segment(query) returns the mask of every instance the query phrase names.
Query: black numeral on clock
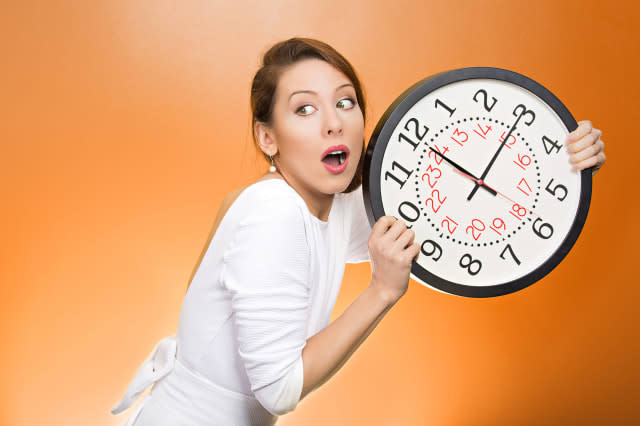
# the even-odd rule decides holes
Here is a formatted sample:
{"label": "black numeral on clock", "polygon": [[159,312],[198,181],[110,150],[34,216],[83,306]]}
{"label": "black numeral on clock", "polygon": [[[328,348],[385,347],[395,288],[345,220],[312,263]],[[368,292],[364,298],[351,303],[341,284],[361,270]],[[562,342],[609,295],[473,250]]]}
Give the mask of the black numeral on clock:
{"label": "black numeral on clock", "polygon": [[477,96],[480,94],[483,96],[484,109],[485,108],[487,112],[491,112],[497,101],[496,97],[492,97],[493,102],[490,106],[488,103],[488,96],[487,92],[483,89],[481,89],[477,91],[473,97],[474,102],[478,102]]}
{"label": "black numeral on clock", "polygon": [[523,117],[527,115],[531,116],[530,117],[530,120],[525,122],[526,125],[529,126],[534,122],[535,118],[535,114],[532,110],[528,110],[526,106],[522,104],[518,104],[515,108],[513,112],[514,117],[522,114]]}
{"label": "black numeral on clock", "polygon": [[405,180],[402,180],[395,176],[395,175],[388,171],[385,174],[385,181],[389,178],[393,179],[395,181],[400,185],[400,189],[403,189],[402,188],[409,178],[412,172],[408,170],[401,165],[395,161],[392,162],[392,168],[391,166],[392,172],[396,167],[399,168],[406,175],[404,179]]}
{"label": "black numeral on clock", "polygon": [[435,241],[431,240],[425,240],[421,246],[421,251],[424,255],[429,257],[433,257],[433,261],[438,261],[441,257],[443,252],[441,246],[436,243]]}
{"label": "black numeral on clock", "polygon": [[451,118],[456,109],[454,107],[453,109],[448,106],[441,101],[440,99],[436,99],[435,103],[435,107],[437,110],[438,106],[440,106],[447,110],[449,113]]}
{"label": "black numeral on clock", "polygon": [[[420,135],[420,124],[417,118],[410,118],[405,124],[404,129],[410,132],[410,124],[414,124],[413,129],[416,137],[418,141],[422,141],[424,137],[427,133],[429,129],[428,127],[423,125],[423,131]],[[413,141],[402,133],[400,133],[398,139],[399,143],[400,142],[404,141],[410,144],[413,148],[414,151],[420,143]]]}
{"label": "black numeral on clock", "polygon": [[[407,221],[411,222],[415,222],[419,218],[420,214],[419,208],[412,203],[408,201],[404,201],[399,205],[398,210],[400,216]],[[411,226],[407,224],[407,228],[411,228]]]}
{"label": "black numeral on clock", "polygon": [[482,267],[481,263],[478,259],[474,260],[470,254],[464,254],[460,260],[459,264],[462,268],[467,269],[467,272],[471,275],[475,275],[479,273]]}
{"label": "black numeral on clock", "polygon": [[560,184],[555,185],[553,188],[550,188],[551,184],[552,184],[554,179],[552,178],[549,182],[546,187],[546,191],[555,196],[556,196],[559,201],[563,201],[566,197],[568,195],[568,191],[566,187],[564,185]]}
{"label": "black numeral on clock", "polygon": [[501,258],[506,260],[504,256],[505,252],[507,252],[508,251],[513,259],[516,263],[518,265],[522,264],[521,263],[519,259],[516,256],[510,244],[507,244],[503,251],[501,252],[500,257]]}
{"label": "black numeral on clock", "polygon": [[[543,239],[549,239],[553,234],[553,226],[548,223],[543,222],[541,218],[537,218],[532,225],[533,232],[538,236]],[[538,222],[542,222],[538,227],[535,226]]]}
{"label": "black numeral on clock", "polygon": [[549,155],[553,152],[554,148],[558,154],[561,150],[559,149],[563,146],[562,144],[558,144],[558,141],[553,141],[549,138],[547,136],[543,136],[542,139],[542,143],[543,141],[544,148],[547,154]]}

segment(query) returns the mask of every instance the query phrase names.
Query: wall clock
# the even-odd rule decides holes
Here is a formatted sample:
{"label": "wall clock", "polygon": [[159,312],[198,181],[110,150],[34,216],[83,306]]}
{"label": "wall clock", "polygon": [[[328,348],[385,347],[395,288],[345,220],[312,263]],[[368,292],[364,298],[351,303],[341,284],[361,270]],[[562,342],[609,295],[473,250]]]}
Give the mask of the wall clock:
{"label": "wall clock", "polygon": [[401,218],[415,233],[415,241],[421,244],[421,251],[411,270],[412,279],[443,292],[469,297],[493,297],[518,291],[541,279],[560,263],[574,244],[586,220],[591,196],[591,170],[572,171],[564,144],[568,133],[578,127],[575,119],[557,97],[537,82],[518,73],[498,68],[474,67],[444,72],[418,82],[397,98],[378,122],[367,148],[364,167],[363,192],[368,218],[372,224],[385,215]]}

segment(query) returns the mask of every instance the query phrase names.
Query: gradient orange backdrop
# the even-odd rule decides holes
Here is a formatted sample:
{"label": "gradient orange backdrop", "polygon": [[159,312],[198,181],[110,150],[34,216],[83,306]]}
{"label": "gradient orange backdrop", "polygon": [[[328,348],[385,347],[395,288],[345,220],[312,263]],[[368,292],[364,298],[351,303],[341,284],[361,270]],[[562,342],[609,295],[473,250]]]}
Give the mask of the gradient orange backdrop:
{"label": "gradient orange backdrop", "polygon": [[[250,138],[248,92],[261,54],[275,41],[296,35],[315,37],[330,43],[351,60],[363,80],[369,101],[368,137],[385,108],[409,85],[435,72],[466,66],[493,66],[516,70],[538,81],[555,93],[578,119],[591,119],[604,133],[608,162],[595,178],[593,200],[585,228],[572,252],[548,277],[521,292],[481,301],[445,295],[412,282],[408,292],[336,376],[279,421],[278,425],[620,425],[640,422],[637,405],[639,384],[638,287],[638,159],[640,10],[630,2],[570,1],[337,1],[311,2],[117,1],[5,1],[0,16],[1,75],[0,182],[2,321],[0,361],[0,425],[121,425],[127,415],[113,417],[108,410],[118,401],[138,367],[160,338],[175,333],[184,290],[224,195],[251,182],[268,167],[256,154]],[[369,283],[369,264],[349,266],[333,315],[338,316]]]}

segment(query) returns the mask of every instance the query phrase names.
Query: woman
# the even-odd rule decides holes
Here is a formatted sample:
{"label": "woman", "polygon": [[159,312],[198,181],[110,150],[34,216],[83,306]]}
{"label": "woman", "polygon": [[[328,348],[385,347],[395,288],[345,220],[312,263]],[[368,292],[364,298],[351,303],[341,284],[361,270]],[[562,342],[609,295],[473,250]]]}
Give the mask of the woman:
{"label": "woman", "polygon": [[[371,229],[363,207],[361,179],[364,150],[364,99],[361,85],[350,63],[331,47],[316,40],[295,38],[276,44],[265,54],[262,68],[255,74],[251,94],[255,142],[271,164],[270,171],[251,185],[229,195],[223,203],[183,303],[177,334],[160,342],[139,371],[122,401],[112,410],[115,414],[129,407],[147,386],[154,385],[150,394],[131,417],[128,425],[272,425],[278,416],[293,410],[299,401],[331,377],[338,370],[407,290],[411,263],[420,251],[412,231],[393,217],[381,217]],[[375,265],[369,287],[329,326],[329,319],[339,288],[346,262],[370,261]],[[605,160],[600,132],[584,121],[567,141],[575,168],[600,167]]]}

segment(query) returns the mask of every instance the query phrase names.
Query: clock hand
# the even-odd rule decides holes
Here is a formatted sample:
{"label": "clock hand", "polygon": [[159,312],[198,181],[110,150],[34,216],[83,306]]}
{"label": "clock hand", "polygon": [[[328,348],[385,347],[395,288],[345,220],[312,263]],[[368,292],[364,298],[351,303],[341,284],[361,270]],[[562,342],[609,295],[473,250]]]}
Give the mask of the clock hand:
{"label": "clock hand", "polygon": [[480,186],[484,189],[490,193],[495,196],[499,193],[484,183],[484,182],[456,168],[454,168],[454,172],[455,172],[473,181],[479,186]]}
{"label": "clock hand", "polygon": [[[483,185],[488,187],[492,189],[493,190],[504,199],[508,201],[513,205],[518,204],[516,205],[522,206],[522,204],[515,201],[502,192],[497,190],[494,188],[488,186],[487,184],[483,182]],[[526,209],[532,214],[537,217],[541,217],[537,213],[527,207]]]}
{"label": "clock hand", "polygon": [[[481,176],[479,180],[484,180],[490,169],[494,163],[503,147],[510,136],[515,129],[519,121],[525,113],[526,109],[520,114],[509,131],[504,139]],[[473,189],[467,198],[468,202],[473,197],[479,186],[477,182]]]}
{"label": "clock hand", "polygon": [[[502,192],[497,190],[494,188],[486,184],[486,182],[478,180],[472,176],[465,173],[461,171],[454,169],[455,172],[472,180],[480,186],[484,187],[488,191],[494,195],[498,195],[512,204],[523,205],[518,203],[512,199]],[[541,217],[531,209],[527,208],[527,211],[530,211],[534,216]]]}
{"label": "clock hand", "polygon": [[438,155],[443,159],[454,167],[454,171],[474,181],[477,185],[482,187],[490,193],[495,196],[497,195],[495,191],[487,186],[480,180],[478,179],[465,169],[461,166],[451,160],[433,148],[429,147],[432,151]]}
{"label": "clock hand", "polygon": [[[523,207],[522,204],[515,201],[502,192],[497,190],[494,188],[486,184],[486,182],[480,180],[475,178],[474,177],[456,169],[454,169],[455,172],[472,180],[484,188],[495,196],[498,195],[509,202],[510,204],[514,205],[516,204]],[[524,207],[529,211],[536,217],[541,217],[537,213],[527,207]]]}

